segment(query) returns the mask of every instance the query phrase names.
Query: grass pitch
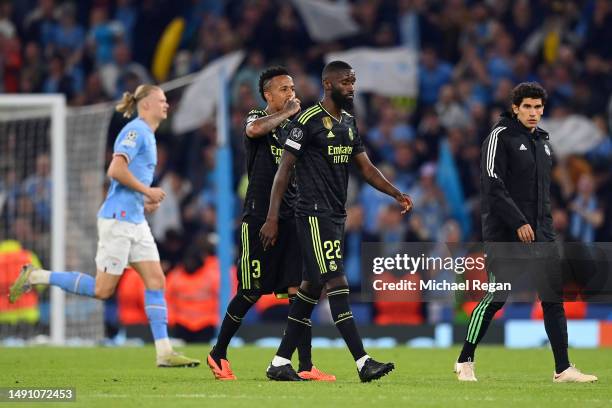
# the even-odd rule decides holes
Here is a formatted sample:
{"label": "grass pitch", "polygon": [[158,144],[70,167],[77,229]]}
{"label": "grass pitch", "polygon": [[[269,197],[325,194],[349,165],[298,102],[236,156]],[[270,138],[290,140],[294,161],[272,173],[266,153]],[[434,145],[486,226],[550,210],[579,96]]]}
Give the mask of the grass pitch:
{"label": "grass pitch", "polygon": [[[197,368],[159,369],[154,367],[154,351],[153,347],[135,348],[0,348],[0,387],[76,387],[77,401],[68,403],[45,403],[44,406],[89,407],[250,407],[351,407],[514,407],[612,407],[612,349],[586,350],[570,350],[570,356],[580,369],[599,376],[599,382],[594,384],[553,384],[551,380],[553,368],[551,351],[546,349],[512,350],[499,347],[481,346],[477,353],[477,383],[459,383],[451,371],[459,349],[421,349],[401,348],[368,350],[378,360],[396,362],[396,370],[381,380],[367,384],[359,383],[354,364],[347,349],[313,349],[314,363],[321,369],[335,374],[338,379],[336,383],[285,383],[271,382],[265,378],[265,370],[275,350],[250,347],[231,349],[229,356],[238,381],[228,382],[215,381],[206,364]],[[209,346],[193,346],[182,349],[186,354],[204,360]],[[36,403],[0,403],[0,407],[41,406]]]}

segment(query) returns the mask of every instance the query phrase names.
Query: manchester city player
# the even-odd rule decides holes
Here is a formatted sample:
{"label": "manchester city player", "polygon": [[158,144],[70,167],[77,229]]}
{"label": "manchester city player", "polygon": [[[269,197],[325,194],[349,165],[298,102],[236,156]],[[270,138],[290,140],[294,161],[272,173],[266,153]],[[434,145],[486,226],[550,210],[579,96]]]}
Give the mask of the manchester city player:
{"label": "manchester city player", "polygon": [[158,251],[144,214],[155,211],[165,197],[164,190],[151,186],[157,159],[155,131],[167,116],[168,104],[164,93],[159,87],[151,85],[140,85],[133,94],[127,91],[115,109],[129,118],[136,110],[139,116],[129,122],[120,132],[114,144],[114,154],[107,173],[112,180],[107,196],[98,213],[98,245],[96,259],[97,273],[95,279],[90,275],[77,272],[60,272],[36,269],[31,265],[25,265],[16,281],[10,289],[10,301],[14,302],[33,285],[51,285],[59,287],[68,292],[104,300],[112,296],[125,268],[129,264],[139,273],[145,285],[145,308],[155,342],[158,367],[196,367],[200,362],[173,351],[167,334],[167,309],[164,296],[165,278],[160,263]]}

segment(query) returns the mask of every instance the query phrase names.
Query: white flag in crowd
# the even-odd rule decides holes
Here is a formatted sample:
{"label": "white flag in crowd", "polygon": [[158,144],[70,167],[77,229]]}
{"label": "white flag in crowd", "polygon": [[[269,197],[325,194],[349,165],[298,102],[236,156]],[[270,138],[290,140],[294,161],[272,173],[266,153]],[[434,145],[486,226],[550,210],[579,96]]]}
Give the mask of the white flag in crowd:
{"label": "white flag in crowd", "polygon": [[291,0],[303,19],[310,36],[313,40],[322,42],[329,41],[353,35],[361,31],[358,25],[353,19],[350,13],[350,4],[346,3],[334,3],[323,0]]}
{"label": "white flag in crowd", "polygon": [[578,154],[584,153],[596,146],[601,142],[604,136],[597,126],[590,120],[586,117],[581,115],[570,115],[565,118],[546,119],[542,119],[540,123],[541,128],[550,133],[550,142],[556,155],[560,157],[575,153]]}
{"label": "white flag in crowd", "polygon": [[236,51],[215,60],[198,73],[193,81],[184,92],[180,101],[179,106],[173,118],[172,128],[175,133],[182,133],[194,130],[213,117],[214,112],[219,95],[219,74],[223,68],[225,77],[230,79],[240,64],[244,57],[244,51]]}
{"label": "white flag in crowd", "polygon": [[356,48],[345,51],[329,53],[325,56],[326,62],[341,60],[346,62],[354,68],[357,78],[356,91],[369,91],[388,96],[405,96],[416,97],[418,92],[418,59],[416,54],[413,50],[401,47],[383,49],[365,48]]}

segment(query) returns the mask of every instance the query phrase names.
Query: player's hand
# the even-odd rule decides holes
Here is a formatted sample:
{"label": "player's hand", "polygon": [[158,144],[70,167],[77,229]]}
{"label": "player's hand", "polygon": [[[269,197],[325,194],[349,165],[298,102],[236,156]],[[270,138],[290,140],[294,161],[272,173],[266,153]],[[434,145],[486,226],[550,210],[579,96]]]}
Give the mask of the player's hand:
{"label": "player's hand", "polygon": [[149,199],[150,202],[155,203],[160,203],[166,197],[166,193],[160,188],[156,187],[151,187],[146,190],[145,196]]}
{"label": "player's hand", "polygon": [[525,224],[523,225],[517,229],[517,234],[521,242],[533,242],[535,239],[535,235],[532,228],[531,228],[530,224]]}
{"label": "player's hand", "polygon": [[270,247],[275,245],[278,235],[278,221],[272,220],[266,220],[266,221],[260,230],[259,235],[261,241],[263,246],[264,250],[266,250]]}
{"label": "player's hand", "polygon": [[145,213],[149,214],[154,212],[160,207],[161,203],[155,203],[147,201],[145,201],[144,206]]}
{"label": "player's hand", "polygon": [[286,101],[283,107],[283,111],[287,112],[290,116],[292,116],[297,113],[300,112],[301,108],[301,103],[299,99],[297,98],[291,98]]}
{"label": "player's hand", "polygon": [[413,203],[409,195],[405,194],[406,193],[401,193],[395,197],[396,201],[401,205],[402,209],[401,213],[402,215],[408,213],[413,207]]}

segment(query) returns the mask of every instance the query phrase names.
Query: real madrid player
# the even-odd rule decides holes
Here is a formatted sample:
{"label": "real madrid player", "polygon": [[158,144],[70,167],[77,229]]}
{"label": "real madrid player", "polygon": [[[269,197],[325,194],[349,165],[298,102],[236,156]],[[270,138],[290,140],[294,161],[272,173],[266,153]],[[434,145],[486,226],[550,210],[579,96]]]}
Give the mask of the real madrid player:
{"label": "real madrid player", "polygon": [[[301,280],[302,263],[296,230],[294,209],[296,190],[292,185],[281,199],[279,230],[279,245],[265,252],[257,235],[264,222],[268,209],[272,184],[280,161],[285,137],[283,130],[291,117],[300,111],[300,101],[296,98],[293,80],[284,67],[272,67],[263,72],[259,79],[259,92],[267,104],[266,109],[249,111],[246,122],[244,139],[247,157],[247,171],[249,183],[244,204],[238,272],[239,287],[236,295],[229,304],[216,343],[207,358],[207,363],[218,380],[235,380],[227,355],[227,349],[248,310],[256,303],[261,295],[271,293],[288,294],[292,302]],[[335,377],[318,370],[311,362],[311,330],[305,330],[298,344],[299,364],[298,376],[306,380],[334,381]]]}
{"label": "real madrid player", "polygon": [[167,116],[168,105],[165,94],[159,87],[151,85],[139,85],[134,94],[126,92],[115,110],[129,117],[137,110],[138,116],[123,127],[115,142],[113,157],[107,172],[112,181],[107,196],[98,213],[98,246],[95,260],[97,269],[96,277],[77,272],[60,272],[36,269],[29,265],[24,266],[19,276],[10,289],[10,299],[12,303],[33,285],[50,285],[59,287],[68,292],[100,299],[106,299],[112,296],[125,268],[129,264],[139,273],[145,285],[145,308],[155,342],[158,367],[172,367],[197,366],[200,362],[173,351],[167,333],[167,309],[164,295],[165,277],[160,264],[158,251],[144,214],[155,211],[166,196],[162,189],[151,186],[157,161],[155,131]]}
{"label": "real madrid player", "polygon": [[322,289],[326,289],[333,320],[354,358],[361,381],[366,382],[380,378],[394,369],[393,363],[380,363],[371,358],[365,351],[354,321],[349,303],[349,287],[344,273],[343,258],[343,242],[349,163],[354,162],[366,181],[379,190],[395,198],[402,207],[402,213],[409,211],[412,206],[411,199],[393,186],[369,160],[357,130],[355,119],[346,110],[352,107],[356,77],[350,65],[341,61],[334,61],[325,66],[322,76],[324,97],[322,101],[302,112],[292,123],[273,185],[266,222],[261,229],[260,234],[264,248],[283,244],[279,226],[281,217],[282,199],[290,183],[292,171],[295,165],[298,194],[296,209],[298,237],[304,261],[304,276],[295,300],[290,308],[286,331],[276,355],[267,370],[267,375],[271,380],[296,381],[302,380],[291,366],[291,357],[300,340],[311,325],[310,316],[319,299]]}
{"label": "real madrid player", "polygon": [[[537,82],[523,82],[512,90],[510,111],[503,114],[483,144],[481,157],[482,215],[483,238],[485,242],[486,265],[492,282],[508,274],[502,258],[508,247],[503,243],[514,242],[555,242],[555,233],[552,223],[550,196],[550,186],[553,161],[548,132],[538,127],[547,99],[547,93]],[[598,381],[596,376],[582,373],[569,363],[567,323],[561,296],[552,295],[548,292],[544,297],[540,294],[545,330],[550,343],[555,363],[554,383]],[[459,381],[476,381],[474,359],[477,346],[484,336],[495,313],[503,307],[509,291],[488,292],[472,312],[465,341],[454,370]],[[549,270],[536,272],[546,276],[546,282],[552,289],[554,294],[562,294],[562,281],[557,256],[551,256],[547,262]],[[538,253],[547,246],[539,246]]]}

